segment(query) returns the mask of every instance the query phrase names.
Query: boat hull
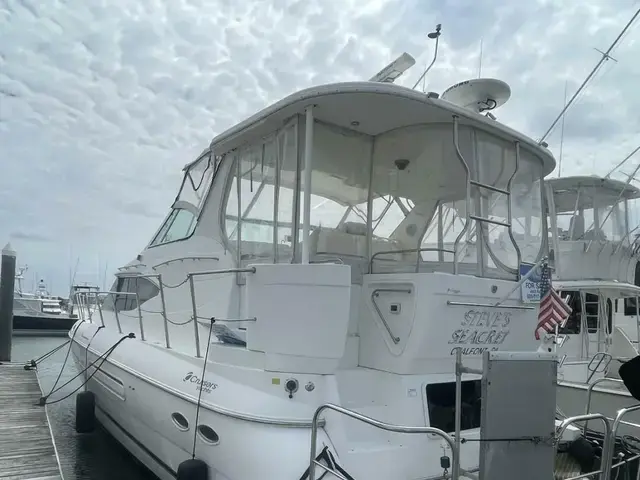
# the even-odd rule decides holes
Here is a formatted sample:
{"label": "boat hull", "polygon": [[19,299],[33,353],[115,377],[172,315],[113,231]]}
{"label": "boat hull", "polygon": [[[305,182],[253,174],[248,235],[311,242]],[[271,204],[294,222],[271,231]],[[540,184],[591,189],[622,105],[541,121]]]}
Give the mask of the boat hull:
{"label": "boat hull", "polygon": [[[172,387],[168,385],[160,386],[159,381],[141,374],[133,374],[129,368],[121,368],[116,362],[106,361],[87,383],[87,388],[96,395],[96,418],[107,430],[118,441],[152,472],[162,480],[175,479],[179,464],[192,457],[194,442],[194,425],[197,406],[193,398],[187,400],[171,392]],[[299,478],[308,465],[308,458],[310,446],[310,428],[293,428],[249,421],[219,414],[202,405],[198,414],[198,425],[210,426],[221,440],[217,443],[211,443],[195,432],[195,456],[204,460],[210,466],[209,480],[227,480],[264,478],[264,472],[275,472],[270,478]],[[75,340],[72,348],[75,364],[81,370],[99,357],[91,346],[89,351],[80,343]],[[189,423],[188,429],[180,428],[171,417],[176,413],[181,414]],[[245,458],[243,452],[253,457],[252,461],[241,462],[240,458]],[[319,434],[319,445],[323,445],[323,436]],[[89,368],[89,375],[95,371]]]}
{"label": "boat hull", "polygon": [[[602,413],[613,422],[618,410],[638,404],[636,400],[626,392],[596,386],[592,394],[589,413]],[[583,384],[570,382],[558,382],[557,403],[560,410],[567,416],[583,415],[586,411],[587,391],[587,386]],[[617,435],[631,435],[638,436],[640,432],[640,411],[633,411],[623,417],[623,422],[618,429]],[[588,428],[603,433],[603,422],[598,420],[588,422]]]}
{"label": "boat hull", "polygon": [[13,332],[17,335],[33,335],[52,334],[64,336],[70,331],[77,319],[64,316],[49,316],[13,315]]}
{"label": "boat hull", "polygon": [[[94,362],[100,369],[89,368],[86,375],[87,389],[95,394],[97,418],[114,437],[149,469],[162,480],[174,479],[180,463],[192,457],[195,438],[195,457],[204,460],[210,468],[209,480],[237,480],[267,478],[300,478],[309,465],[311,434],[310,422],[317,404],[301,406],[300,402],[291,401],[280,384],[277,389],[278,395],[272,395],[271,374],[264,378],[264,373],[248,370],[238,369],[237,375],[247,375],[242,383],[223,373],[224,365],[208,363],[205,382],[200,382],[203,360],[134,338],[123,340],[103,362],[98,358],[122,337],[108,328],[98,330],[96,325],[80,322],[71,332],[73,357],[79,370]],[[402,445],[387,445],[372,441],[380,431],[362,424],[366,432],[359,433],[359,447],[349,451],[347,460],[334,453],[338,460],[353,477],[386,480],[426,476],[441,474],[439,459],[443,451],[440,440],[420,435],[403,437]],[[317,453],[327,445],[333,452],[337,451],[331,440],[344,441],[345,431],[342,416],[331,416],[331,425],[318,430]],[[462,461],[463,467],[477,465],[478,451],[476,442],[463,449]],[[196,417],[198,426],[204,425],[215,431],[218,442],[196,430]],[[203,385],[201,406],[197,413],[199,387]],[[177,414],[189,423],[186,427],[175,420]],[[429,450],[430,458],[425,458],[425,449]],[[246,381],[250,377],[259,381]]]}

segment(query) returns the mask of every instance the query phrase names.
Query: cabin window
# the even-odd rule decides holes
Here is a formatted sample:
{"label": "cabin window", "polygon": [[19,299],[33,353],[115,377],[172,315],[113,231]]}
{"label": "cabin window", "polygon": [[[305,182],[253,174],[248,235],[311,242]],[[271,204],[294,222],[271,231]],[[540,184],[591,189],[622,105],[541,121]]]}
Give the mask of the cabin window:
{"label": "cabin window", "polygon": [[484,222],[474,226],[482,229],[483,246],[487,254],[486,261],[489,267],[504,271],[509,269],[518,270],[517,255],[513,240],[520,251],[522,262],[535,263],[543,245],[543,217],[541,188],[542,166],[527,150],[520,148],[520,160],[517,172],[515,170],[515,145],[511,142],[506,142],[483,132],[477,131],[476,136],[477,151],[476,164],[479,179],[483,183],[505,190],[509,189],[509,180],[513,177],[510,196],[482,188],[472,188],[475,198],[475,210],[477,215],[505,224],[509,223],[509,202],[511,206],[511,230],[513,241],[510,236],[508,227]]}
{"label": "cabin window", "polygon": [[[573,309],[567,321],[564,328],[559,329],[559,334],[579,334],[582,330],[582,318],[583,320],[582,304],[579,291],[563,291],[561,294],[563,298],[569,295],[568,305]],[[584,312],[584,316],[589,333],[597,333],[598,327],[598,319],[600,304],[598,295],[587,293],[585,295]],[[606,305],[607,331],[612,332],[613,314],[613,304],[611,299],[607,299]]]}
{"label": "cabin window", "polygon": [[[636,305],[637,299],[633,297],[629,298],[624,298],[624,316],[636,316],[638,312],[637,306]],[[636,262],[635,266],[634,285],[640,286],[640,262]]]}
{"label": "cabin window", "polygon": [[571,188],[554,188],[553,197],[557,217],[558,235],[559,240],[572,241],[588,241],[595,240],[622,241],[629,242],[627,219],[627,200],[621,199],[620,190],[603,188],[599,183],[595,185],[583,185]]}
{"label": "cabin window", "polygon": [[278,134],[277,141],[278,168],[277,175],[278,186],[277,191],[277,206],[276,210],[277,222],[276,246],[278,259],[281,262],[291,261],[293,257],[293,242],[297,240],[294,236],[295,229],[294,225],[296,204],[295,203],[295,196],[297,176],[298,154],[298,123],[294,122]]}
{"label": "cabin window", "polygon": [[[117,277],[110,291],[112,292],[137,293],[141,305],[155,297],[159,294],[159,288],[148,279],[139,277]],[[127,311],[137,309],[138,305],[135,295],[124,295],[110,294],[104,300],[102,308],[106,310]]]}
{"label": "cabin window", "polygon": [[260,259],[267,261],[273,261],[274,256],[275,200],[275,193],[277,158],[277,143],[274,136],[263,143],[258,145],[243,149],[235,156],[225,207],[225,228],[228,238],[234,243],[240,239],[240,260],[253,261]]}
{"label": "cabin window", "polygon": [[[426,394],[430,426],[436,428],[440,429],[448,433],[455,431],[455,406],[456,382],[449,382],[447,383],[437,383],[426,385]],[[461,430],[466,430],[480,428],[481,420],[481,380],[468,380],[462,382],[462,397]]]}
{"label": "cabin window", "polygon": [[152,246],[184,239],[190,237],[194,230],[196,225],[196,215],[192,212],[186,209],[182,209],[178,208],[173,210],[152,242],[150,246]]}
{"label": "cabin window", "polygon": [[[339,257],[349,260],[367,260],[367,205],[369,176],[371,160],[371,137],[347,130],[315,122],[314,127],[313,166],[311,178],[310,218],[311,238],[310,253],[311,261]],[[305,186],[302,181],[300,192],[299,233],[298,238],[302,240],[303,211]]]}
{"label": "cabin window", "polygon": [[219,165],[219,159],[213,160],[211,154],[207,153],[187,167],[180,190],[169,214],[149,245],[151,247],[189,238],[195,230],[199,214],[201,210],[215,171]]}
{"label": "cabin window", "polygon": [[[450,123],[421,125],[398,129],[372,136],[315,121],[312,159],[309,254],[311,263],[338,258],[368,270],[371,257],[375,255],[373,269],[376,273],[422,269],[452,270],[453,260],[454,243],[465,223],[468,213],[504,222],[508,218],[506,199],[487,191],[473,191],[470,213],[466,211],[466,187],[464,170],[452,142]],[[299,139],[304,140],[305,118],[298,117],[286,127],[269,138],[235,152],[235,162],[227,187],[224,228],[231,246],[237,246],[239,259],[250,261],[300,261],[304,212],[304,145],[299,145]],[[543,234],[540,191],[542,162],[522,148],[519,170],[513,179],[511,202],[515,237],[524,261],[534,262],[540,254]],[[515,145],[461,124],[459,148],[472,171],[471,178],[505,189],[515,169]],[[514,277],[518,269],[515,250],[505,227],[489,225],[483,231],[485,244],[478,245],[475,221],[458,244],[459,261],[469,267],[467,273],[485,275],[486,267]],[[421,248],[438,252],[421,252],[423,262],[418,262]]]}

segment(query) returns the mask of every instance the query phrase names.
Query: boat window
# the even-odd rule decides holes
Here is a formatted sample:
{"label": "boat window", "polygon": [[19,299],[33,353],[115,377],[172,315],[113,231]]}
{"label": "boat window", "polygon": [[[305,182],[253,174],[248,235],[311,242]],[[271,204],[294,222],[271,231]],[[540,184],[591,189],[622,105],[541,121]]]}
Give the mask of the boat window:
{"label": "boat window", "polygon": [[553,194],[556,210],[558,233],[559,240],[572,241],[607,240],[612,241],[629,240],[628,229],[626,220],[627,214],[627,203],[625,199],[621,199],[619,190],[614,189],[607,189],[593,185],[581,185],[568,189],[554,189]]}
{"label": "boat window", "polygon": [[[367,260],[367,207],[369,176],[371,159],[372,138],[346,130],[315,122],[314,127],[313,166],[311,178],[311,207],[310,215],[311,235],[310,256],[317,258],[337,256],[348,259]],[[302,239],[303,208],[299,210],[299,243]],[[300,206],[304,205],[304,181],[302,184],[299,199]],[[374,197],[380,196],[374,191]]]}
{"label": "boat window", "polygon": [[[440,429],[448,433],[455,431],[455,406],[456,382],[430,384],[426,386],[426,394],[430,426],[436,428]],[[461,390],[462,396],[461,430],[466,430],[480,428],[481,418],[481,380],[468,380],[462,382],[462,386]]]}
{"label": "boat window", "polygon": [[195,229],[199,213],[202,207],[214,174],[220,163],[220,158],[212,159],[211,153],[207,153],[186,168],[182,184],[171,210],[153,239],[149,246],[151,247],[175,241],[182,240],[191,236]]}
{"label": "boat window", "polygon": [[160,230],[152,242],[150,246],[152,246],[188,238],[194,231],[196,224],[196,216],[193,212],[186,209],[177,208],[172,210],[172,211]]}
{"label": "boat window", "polygon": [[559,334],[578,334],[581,330],[581,304],[580,293],[577,291],[561,291],[561,295],[564,299],[567,295],[569,297],[568,304],[571,307],[572,311],[567,320],[564,327],[559,329]]}
{"label": "boat window", "polygon": [[[632,297],[624,299],[624,316],[636,316],[639,312],[636,304],[637,298]],[[634,285],[640,286],[640,262],[635,263]]]}
{"label": "boat window", "polygon": [[215,160],[209,152],[202,157],[187,167],[181,188],[176,200],[187,202],[193,205],[197,208],[200,208],[202,204],[209,185],[215,170]]}
{"label": "boat window", "polygon": [[298,161],[298,123],[294,122],[277,135],[278,175],[277,208],[276,207],[277,223],[276,248],[279,262],[291,261],[293,257],[294,225],[295,219],[294,215],[295,205],[296,176]]}
{"label": "boat window", "polygon": [[[159,294],[159,288],[149,280],[145,278],[135,277],[117,277],[109,292],[117,292],[138,293],[138,298],[141,305],[155,297]],[[138,305],[136,301],[136,296],[132,295],[124,295],[110,294],[105,297],[102,308],[106,310],[127,311],[137,309]]]}
{"label": "boat window", "polygon": [[[510,196],[481,188],[474,188],[475,208],[477,215],[505,224],[509,223],[509,201],[511,206],[511,232],[521,255],[521,262],[535,263],[543,246],[543,215],[541,191],[542,167],[530,153],[521,148],[518,168],[514,177],[515,165],[515,145],[482,132],[476,132],[477,157],[476,164],[481,182],[505,190],[509,190],[509,180],[513,177]],[[502,225],[487,223],[481,223],[483,242],[488,254],[487,261],[488,266],[502,270],[518,268],[517,253],[507,227]]]}
{"label": "boat window", "polygon": [[[416,265],[434,270],[452,270],[452,255],[441,250],[452,250],[467,217],[465,172],[451,140],[452,127],[451,123],[420,125],[392,130],[373,137],[315,121],[312,166],[309,258],[313,262],[335,257],[368,265],[368,255],[375,255],[374,271],[415,271]],[[297,144],[305,119],[301,117],[270,138],[235,153],[236,163],[228,184],[225,206],[225,231],[232,248],[239,239],[241,259],[285,262],[299,261],[301,249],[304,195],[303,166],[303,146]],[[541,161],[522,148],[519,169],[513,180],[511,201],[515,237],[524,261],[535,262],[542,248]],[[472,172],[472,178],[504,190],[515,169],[515,143],[503,141],[463,125],[459,129],[459,147]],[[477,245],[474,221],[458,244],[459,262],[471,265],[469,273],[478,274],[477,263],[513,276],[518,269],[516,252],[505,228],[491,225],[483,231],[487,245],[483,249]],[[473,193],[470,214],[504,221],[508,218],[506,199],[485,190]],[[368,199],[370,189],[372,200],[371,252],[368,247]],[[423,252],[422,259],[432,263],[426,267],[416,260],[420,248],[442,249],[431,256]]]}
{"label": "boat window", "polygon": [[[241,260],[258,259],[273,260],[273,252],[277,251],[277,262],[288,262],[292,260],[295,246],[300,254],[302,210],[296,220],[295,190],[298,182],[297,169],[297,125],[293,124],[262,144],[245,149],[237,155],[225,206],[225,229],[229,240],[234,244],[240,234]],[[367,185],[368,180],[367,167],[370,162],[370,138],[342,132],[317,123],[314,130],[314,166],[319,165],[312,172],[311,217],[314,256],[328,254],[366,257]],[[299,203],[303,204],[304,186],[299,191]],[[358,186],[360,181],[365,181],[365,187]],[[236,182],[240,175],[240,190]],[[238,217],[242,220],[238,229]],[[353,234],[358,238],[351,242]],[[274,186],[277,178],[277,193]]]}
{"label": "boat window", "polygon": [[[387,144],[402,152],[398,145],[413,145],[413,150],[405,156],[406,167],[395,162],[396,168],[386,170],[378,162],[377,153],[384,149],[378,147],[374,156],[374,184],[385,183],[383,190],[394,192],[393,196],[409,198],[412,205],[398,213],[398,208],[388,210],[396,221],[396,227],[388,237],[398,250],[421,248],[422,261],[429,262],[428,269],[451,271],[456,240],[465,227],[467,212],[465,173],[453,147],[449,125],[431,125],[418,130],[399,131],[376,140],[376,146]],[[513,235],[522,255],[520,260],[535,263],[543,246],[543,214],[541,194],[542,163],[527,151],[521,148],[519,168],[515,175],[515,144],[498,139],[486,133],[461,126],[459,147],[471,171],[471,178],[500,189],[507,190],[509,181],[513,176],[511,188],[512,227]],[[472,221],[458,244],[458,262],[471,265],[472,273],[476,273],[476,264],[481,262],[498,276],[513,275],[518,269],[517,254],[506,227],[489,223],[480,223],[485,241],[482,250],[477,243],[477,222]],[[508,223],[507,195],[486,189],[471,187],[470,214],[502,223]]]}
{"label": "boat window", "polygon": [[[273,258],[273,250],[275,215],[275,181],[277,161],[277,143],[274,136],[262,144],[241,150],[236,156],[234,160],[226,204],[225,228],[230,241],[236,242],[239,234],[241,241],[241,258],[246,260],[263,258],[268,260]],[[238,186],[238,176],[241,180]]]}
{"label": "boat window", "polygon": [[[589,333],[597,333],[598,329],[598,323],[599,309],[601,306],[598,295],[587,293],[585,294],[584,311],[584,316],[582,313],[582,304],[579,291],[562,291],[561,293],[563,298],[569,295],[568,305],[573,309],[564,327],[558,330],[560,334],[579,334],[582,330],[582,322],[586,320],[587,328]],[[606,306],[607,332],[612,332],[613,310],[613,304],[611,299],[607,299]]]}

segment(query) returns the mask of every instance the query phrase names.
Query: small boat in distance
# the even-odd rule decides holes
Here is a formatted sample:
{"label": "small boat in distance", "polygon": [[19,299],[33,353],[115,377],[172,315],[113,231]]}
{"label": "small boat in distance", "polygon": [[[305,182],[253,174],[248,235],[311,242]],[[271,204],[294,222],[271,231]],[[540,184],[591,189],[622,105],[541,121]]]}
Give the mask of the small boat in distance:
{"label": "small boat in distance", "polygon": [[16,287],[14,291],[13,310],[13,331],[15,335],[66,335],[77,319],[77,315],[72,315],[63,308],[63,298],[50,295],[43,278],[39,282],[36,292],[24,292],[22,282],[27,267],[21,267],[16,275]]}

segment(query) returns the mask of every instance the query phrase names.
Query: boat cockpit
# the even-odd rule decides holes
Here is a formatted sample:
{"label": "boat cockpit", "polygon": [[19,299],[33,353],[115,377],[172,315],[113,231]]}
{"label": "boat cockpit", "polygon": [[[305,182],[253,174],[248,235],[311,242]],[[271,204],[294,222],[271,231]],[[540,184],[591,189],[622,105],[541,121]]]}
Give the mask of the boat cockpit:
{"label": "boat cockpit", "polygon": [[[436,271],[502,278],[517,278],[520,261],[533,263],[540,258],[545,246],[546,224],[542,216],[542,178],[554,164],[551,153],[488,119],[454,115],[439,107],[445,102],[394,86],[395,96],[385,95],[384,86],[364,84],[361,92],[343,96],[338,93],[317,96],[311,117],[300,114],[286,116],[280,111],[245,129],[242,145],[234,141],[232,132],[213,140],[212,149],[222,158],[221,235],[226,247],[235,253],[238,265],[257,263],[339,262],[351,264],[355,280],[365,273],[431,272]],[[304,213],[305,193],[310,198],[308,244],[304,246]],[[312,160],[309,169],[311,189],[305,192],[305,168],[303,162],[308,150]],[[186,237],[193,226],[185,221],[182,233]],[[360,86],[346,84],[343,88],[353,91]],[[311,120],[313,127],[309,133],[305,123]]]}
{"label": "boat cockpit", "polygon": [[633,233],[638,229],[629,226],[629,201],[640,197],[640,190],[632,185],[617,180],[592,176],[576,176],[550,179],[547,180],[550,228],[551,234],[550,240],[555,268],[555,277],[562,280],[598,279],[634,283],[635,267],[635,237]]}

